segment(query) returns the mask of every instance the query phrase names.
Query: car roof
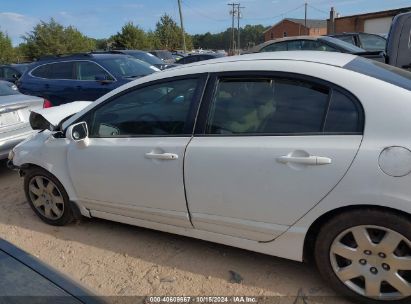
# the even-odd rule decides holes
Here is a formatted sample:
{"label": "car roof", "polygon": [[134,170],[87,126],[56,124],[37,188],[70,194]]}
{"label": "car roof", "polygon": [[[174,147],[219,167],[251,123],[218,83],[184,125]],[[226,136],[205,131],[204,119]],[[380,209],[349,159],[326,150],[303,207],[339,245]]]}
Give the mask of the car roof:
{"label": "car roof", "polygon": [[43,63],[72,60],[84,60],[103,59],[110,58],[123,57],[124,55],[125,54],[118,53],[98,52],[94,53],[90,53],[68,54],[69,55],[48,56],[43,57],[38,59],[36,63]]}
{"label": "car roof", "polygon": [[[331,65],[335,66],[342,67],[357,57],[357,56],[349,54],[333,52],[315,51],[280,51],[278,52],[267,52],[248,54],[237,56],[228,56],[220,57],[207,61],[207,64],[212,64],[230,62],[237,62],[259,60],[280,60],[301,61],[317,63]],[[206,64],[201,62],[197,62],[189,66],[192,66]]]}
{"label": "car roof", "polygon": [[128,50],[112,50],[111,52],[115,54],[116,53],[122,53],[126,54],[131,53],[148,53],[148,52],[141,50],[136,50],[132,49],[134,50],[126,49]]}
{"label": "car roof", "polygon": [[286,51],[284,52],[266,52],[235,56],[221,57],[177,66],[167,70],[145,76],[144,79],[136,80],[132,81],[127,85],[131,86],[137,82],[143,81],[145,82],[159,79],[199,73],[205,73],[214,72],[217,66],[224,64],[228,72],[231,67],[236,71],[240,65],[240,67],[244,66],[244,62],[271,61],[294,61],[315,63],[328,65],[338,67],[343,67],[358,56],[345,53],[317,51]]}

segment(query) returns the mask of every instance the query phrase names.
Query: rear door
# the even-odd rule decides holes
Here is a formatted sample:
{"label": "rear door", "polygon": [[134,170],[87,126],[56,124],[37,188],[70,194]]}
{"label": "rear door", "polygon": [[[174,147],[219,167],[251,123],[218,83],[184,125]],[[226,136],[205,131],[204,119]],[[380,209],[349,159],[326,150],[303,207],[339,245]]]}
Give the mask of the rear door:
{"label": "rear door", "polygon": [[318,80],[292,75],[253,73],[220,74],[215,80],[214,90],[202,105],[196,133],[187,149],[185,163],[185,177],[187,201],[194,226],[198,229],[259,241],[270,241],[284,231],[331,191],[344,175],[354,158],[361,142],[363,126],[363,113],[359,102],[348,92]]}
{"label": "rear door", "polygon": [[43,97],[51,101],[54,106],[74,101],[75,86],[74,65],[74,61],[60,61],[62,62],[47,63],[37,67],[30,72],[31,77],[27,77],[23,86],[29,88],[29,93],[35,95]]}

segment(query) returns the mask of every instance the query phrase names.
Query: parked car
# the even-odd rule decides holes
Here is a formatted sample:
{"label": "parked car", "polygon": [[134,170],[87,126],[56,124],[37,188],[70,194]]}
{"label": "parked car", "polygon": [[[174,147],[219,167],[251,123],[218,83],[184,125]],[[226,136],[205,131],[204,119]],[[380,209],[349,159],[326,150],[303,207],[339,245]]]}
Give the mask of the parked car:
{"label": "parked car", "polygon": [[110,53],[117,53],[129,55],[145,62],[161,70],[177,66],[176,64],[168,64],[163,61],[163,60],[152,54],[151,53],[139,50],[112,50],[114,51],[110,51]]}
{"label": "parked car", "polygon": [[180,60],[180,59],[185,57],[189,55],[188,54],[180,51],[173,51],[171,52],[173,57],[176,63],[177,62]]}
{"label": "parked car", "polygon": [[78,100],[88,100],[93,101],[112,90],[134,79],[159,71],[159,69],[133,57],[121,54],[99,53],[83,53],[64,56],[53,56],[42,59],[37,62],[21,77],[17,83],[18,88],[22,93],[32,95],[43,97],[51,103],[47,106],[54,106]]}
{"label": "parked car", "polygon": [[318,51],[337,52],[353,54],[383,62],[385,62],[385,57],[383,52],[367,52],[365,50],[336,38],[325,36],[296,36],[292,37],[289,37],[267,41],[253,48],[252,52],[263,52],[286,51]]}
{"label": "parked car", "polygon": [[0,294],[3,299],[2,303],[23,303],[27,302],[34,303],[63,303],[78,304],[83,303],[94,304],[105,303],[99,298],[91,292],[69,278],[27,253],[8,242],[0,238],[0,273],[1,277],[0,284]]}
{"label": "parked car", "polygon": [[19,143],[35,132],[31,127],[29,123],[29,116],[31,110],[42,108],[43,106],[44,99],[32,96],[23,95],[23,94],[16,90],[16,86],[12,83],[4,81],[0,81],[0,159],[6,159],[10,150]]}
{"label": "parked car", "polygon": [[303,261],[313,255],[322,276],[338,291],[363,303],[389,303],[394,298],[399,304],[411,302],[411,140],[411,73],[384,64],[348,54],[306,51],[256,54],[210,60],[207,65],[199,63],[150,75],[130,83],[89,105],[74,104],[68,113],[58,107],[36,111],[46,119],[63,119],[76,107],[79,112],[51,131],[47,129],[14,148],[10,156],[10,166],[20,169],[24,177],[24,191],[31,207],[41,220],[52,225],[63,225],[70,222],[75,214],[106,219],[194,237],[299,261]]}
{"label": "parked car", "polygon": [[156,56],[161,59],[166,63],[168,64],[172,64],[175,63],[175,59],[170,51],[166,50],[152,50],[154,51],[150,51],[150,53]]}
{"label": "parked car", "polygon": [[388,37],[387,44],[386,58],[386,62],[391,65],[405,69],[411,71],[411,35],[410,37],[411,29],[411,12],[397,15],[393,20]]}
{"label": "parked car", "polygon": [[0,80],[2,80],[10,82],[16,82],[21,76],[28,68],[30,64],[28,63],[21,63],[23,64],[18,64],[0,65]]}
{"label": "parked car", "polygon": [[192,54],[180,59],[178,62],[180,64],[187,64],[195,62],[202,61],[222,57],[225,55],[214,53],[205,53],[203,54]]}
{"label": "parked car", "polygon": [[329,35],[329,37],[333,37],[354,45],[359,47],[367,51],[386,51],[386,45],[387,39],[379,35],[359,32],[357,33],[345,33]]}

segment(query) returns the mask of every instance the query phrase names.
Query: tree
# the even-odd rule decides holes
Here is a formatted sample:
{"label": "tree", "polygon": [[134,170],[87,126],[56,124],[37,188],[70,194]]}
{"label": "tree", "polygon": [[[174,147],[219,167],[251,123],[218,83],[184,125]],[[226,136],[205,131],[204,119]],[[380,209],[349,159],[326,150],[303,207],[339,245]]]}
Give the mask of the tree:
{"label": "tree", "polygon": [[90,51],[95,48],[95,43],[92,39],[87,37],[72,26],[65,27],[56,22],[52,17],[49,22],[42,21],[34,27],[34,29],[29,33],[22,37],[25,41],[24,51],[26,56],[32,59],[47,55],[52,55],[65,54],[69,53]]}
{"label": "tree", "polygon": [[[230,48],[230,42],[232,38],[231,28],[228,28],[223,32],[212,34],[209,32],[202,34],[198,34],[193,36],[193,43],[195,48],[214,49],[226,49],[226,50]],[[264,37],[263,33],[266,28],[262,25],[246,25],[245,27],[240,29],[241,48],[247,48],[261,43],[264,41]],[[237,40],[237,31],[235,28],[235,37]]]}
{"label": "tree", "polygon": [[182,37],[181,33],[182,33],[181,29],[173,19],[168,15],[164,14],[157,23],[156,26],[155,34],[159,48],[167,49],[171,50],[176,49],[182,49]]}
{"label": "tree", "polygon": [[150,48],[150,43],[148,39],[147,35],[144,30],[130,22],[127,22],[122,28],[120,32],[113,36],[114,44],[115,48],[138,49],[146,49]]}
{"label": "tree", "polygon": [[14,59],[14,52],[11,40],[8,36],[8,35],[0,31],[0,64],[2,64],[11,63]]}

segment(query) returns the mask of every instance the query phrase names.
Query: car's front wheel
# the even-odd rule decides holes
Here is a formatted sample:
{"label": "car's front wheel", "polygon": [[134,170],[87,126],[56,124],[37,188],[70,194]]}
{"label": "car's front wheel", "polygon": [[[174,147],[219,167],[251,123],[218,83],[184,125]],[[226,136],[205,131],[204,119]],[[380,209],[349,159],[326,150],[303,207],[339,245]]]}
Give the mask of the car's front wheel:
{"label": "car's front wheel", "polygon": [[73,210],[66,192],[64,188],[57,178],[47,171],[40,168],[34,168],[27,171],[24,178],[24,188],[26,197],[31,207],[38,216],[45,222],[50,225],[61,226],[70,223],[73,219]]}
{"label": "car's front wheel", "polygon": [[389,303],[396,304],[411,303],[411,221],[407,217],[388,211],[368,209],[348,212],[333,218],[324,225],[317,236],[315,247],[315,257],[317,266],[324,279],[331,284],[334,289],[360,303],[374,304]]}

